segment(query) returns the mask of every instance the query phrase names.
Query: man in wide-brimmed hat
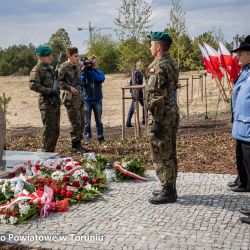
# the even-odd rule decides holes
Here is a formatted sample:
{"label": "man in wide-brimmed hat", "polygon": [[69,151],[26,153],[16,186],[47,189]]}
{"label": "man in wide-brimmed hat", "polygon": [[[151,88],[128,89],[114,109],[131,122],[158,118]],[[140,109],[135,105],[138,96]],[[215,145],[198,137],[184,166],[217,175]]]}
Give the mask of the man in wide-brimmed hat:
{"label": "man in wide-brimmed hat", "polygon": [[[231,52],[237,52],[238,56],[239,63],[242,68],[242,70],[234,86],[232,97],[233,126],[232,133],[233,138],[236,139],[236,142],[238,149],[237,165],[241,165],[242,167],[240,171],[246,174],[239,173],[240,181],[240,185],[233,189],[233,191],[242,192],[246,192],[250,191],[250,35],[245,38],[245,39],[240,45],[238,49],[236,49]],[[250,224],[250,216],[246,217],[241,217],[241,222]],[[241,208],[241,212],[246,215],[250,215],[250,210]]]}

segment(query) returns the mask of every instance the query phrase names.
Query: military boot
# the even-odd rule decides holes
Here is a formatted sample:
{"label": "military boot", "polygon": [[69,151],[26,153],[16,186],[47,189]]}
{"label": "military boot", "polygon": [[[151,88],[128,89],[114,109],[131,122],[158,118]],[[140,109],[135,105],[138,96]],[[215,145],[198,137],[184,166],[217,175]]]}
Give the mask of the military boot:
{"label": "military boot", "polygon": [[[157,196],[160,195],[160,194],[162,190],[155,190],[152,192],[153,196]],[[178,197],[176,188],[176,184],[174,184],[174,189],[176,196],[176,200]]]}
{"label": "military boot", "polygon": [[149,202],[153,204],[162,204],[171,203],[175,202],[177,198],[177,194],[175,188],[174,189],[174,184],[167,184],[167,185],[163,187],[160,193],[160,194],[157,195],[149,199]]}
{"label": "military boot", "polygon": [[82,148],[81,141],[72,141],[72,151],[75,153],[86,153],[90,151],[88,150],[83,147]]}

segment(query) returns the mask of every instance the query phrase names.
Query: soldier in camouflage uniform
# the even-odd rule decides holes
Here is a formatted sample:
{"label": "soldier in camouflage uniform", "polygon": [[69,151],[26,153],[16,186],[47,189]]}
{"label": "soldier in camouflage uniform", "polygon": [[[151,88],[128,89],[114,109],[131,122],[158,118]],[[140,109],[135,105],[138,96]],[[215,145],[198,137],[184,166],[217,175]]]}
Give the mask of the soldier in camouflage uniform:
{"label": "soldier in camouflage uniform", "polygon": [[175,92],[177,87],[179,71],[173,60],[171,58],[168,52],[172,42],[172,38],[165,32],[152,32],[150,37],[151,39],[151,53],[155,60],[150,65],[147,72],[146,95],[146,100],[148,115],[148,131],[151,153],[154,166],[155,166],[157,175],[161,183],[162,190],[157,190],[153,192],[153,197],[149,199],[149,202],[153,204],[161,204],[175,202],[177,198],[176,185],[177,169],[176,146],[176,136],[179,123],[179,112],[175,97]]}
{"label": "soldier in camouflage uniform", "polygon": [[83,133],[84,125],[84,110],[83,106],[82,93],[80,85],[79,72],[79,58],[78,49],[75,47],[70,47],[66,49],[66,52],[68,60],[62,64],[59,70],[59,76],[60,86],[63,91],[64,89],[63,96],[63,103],[67,111],[68,117],[71,124],[71,129],[70,133],[71,137],[72,149],[73,152],[87,152],[81,145],[81,141]]}
{"label": "soldier in camouflage uniform", "polygon": [[39,107],[44,128],[43,137],[43,150],[46,152],[54,152],[58,140],[60,129],[60,90],[53,89],[54,76],[52,67],[50,66],[52,59],[51,55],[52,49],[47,46],[38,46],[36,49],[36,53],[38,58],[38,62],[36,66],[32,70],[30,74],[29,86],[31,90],[35,91],[39,93],[38,102]]}

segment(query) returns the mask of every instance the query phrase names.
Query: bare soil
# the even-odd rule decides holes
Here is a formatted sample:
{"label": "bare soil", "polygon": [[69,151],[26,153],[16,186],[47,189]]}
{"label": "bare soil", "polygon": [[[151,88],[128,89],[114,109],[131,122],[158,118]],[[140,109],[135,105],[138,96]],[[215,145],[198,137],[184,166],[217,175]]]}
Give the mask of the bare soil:
{"label": "bare soil", "polygon": [[[201,93],[202,86],[199,80],[195,80],[193,86],[193,99],[191,92],[191,80],[189,80],[189,90],[188,94],[189,104],[189,117],[186,116],[187,106],[187,88],[185,81],[181,82],[182,88],[178,90],[178,99],[181,116],[181,120],[177,143],[179,170],[183,172],[191,172],[236,173],[234,154],[235,148],[234,142],[231,136],[230,109],[230,105],[222,101],[218,102],[218,89],[214,81],[208,78],[207,81],[207,96],[208,110],[206,115],[205,103],[204,82],[203,83],[203,101]],[[13,150],[20,150],[35,151],[41,147],[42,125],[39,111],[37,105],[37,94],[29,89],[28,84],[28,77],[10,76],[12,77],[0,77],[0,94],[5,93],[12,98],[8,107],[7,122],[7,148]],[[148,168],[152,168],[148,144],[144,136],[139,142],[133,139],[134,133],[133,128],[126,129],[126,140],[121,140],[122,107],[121,92],[121,87],[128,84],[129,78],[122,74],[106,75],[106,80],[103,86],[104,97],[103,102],[103,118],[106,142],[100,145],[95,139],[86,145],[92,151],[102,154],[115,161],[119,160],[128,155],[135,155],[141,157],[144,161]],[[71,155],[75,158],[80,160],[81,156],[72,154],[70,149],[69,124],[67,116],[64,108],[62,105],[61,126],[61,133],[56,150],[62,156],[66,156]],[[129,107],[130,100],[126,100],[126,113]],[[191,73],[181,75],[183,77],[191,77]],[[142,126],[143,135],[145,135],[145,127]],[[128,91],[127,96],[130,95]]]}

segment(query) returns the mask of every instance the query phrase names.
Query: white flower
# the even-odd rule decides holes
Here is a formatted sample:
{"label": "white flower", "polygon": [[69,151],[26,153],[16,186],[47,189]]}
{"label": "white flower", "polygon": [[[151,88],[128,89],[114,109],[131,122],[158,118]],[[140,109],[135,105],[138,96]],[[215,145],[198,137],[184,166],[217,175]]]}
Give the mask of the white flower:
{"label": "white flower", "polygon": [[2,193],[5,193],[7,188],[9,184],[9,181],[5,180],[5,181],[2,186],[2,191],[1,189]]}
{"label": "white flower", "polygon": [[64,173],[61,171],[57,171],[53,172],[51,176],[53,180],[62,180],[64,176]]}
{"label": "white flower", "polygon": [[89,190],[93,189],[92,185],[90,183],[86,183],[88,184],[84,187],[88,190]]}
{"label": "white flower", "polygon": [[28,213],[30,209],[30,205],[27,203],[20,203],[18,204],[19,208],[19,211],[21,216],[27,214]]}
{"label": "white flower", "polygon": [[10,224],[15,224],[17,222],[17,218],[12,216],[10,216],[9,220]]}
{"label": "white flower", "polygon": [[5,215],[3,214],[1,214],[0,217],[0,221],[4,220],[5,219]]}
{"label": "white flower", "polygon": [[77,170],[73,173],[73,177],[76,179],[81,180],[83,176],[88,176],[88,174],[82,169],[78,170]]}

